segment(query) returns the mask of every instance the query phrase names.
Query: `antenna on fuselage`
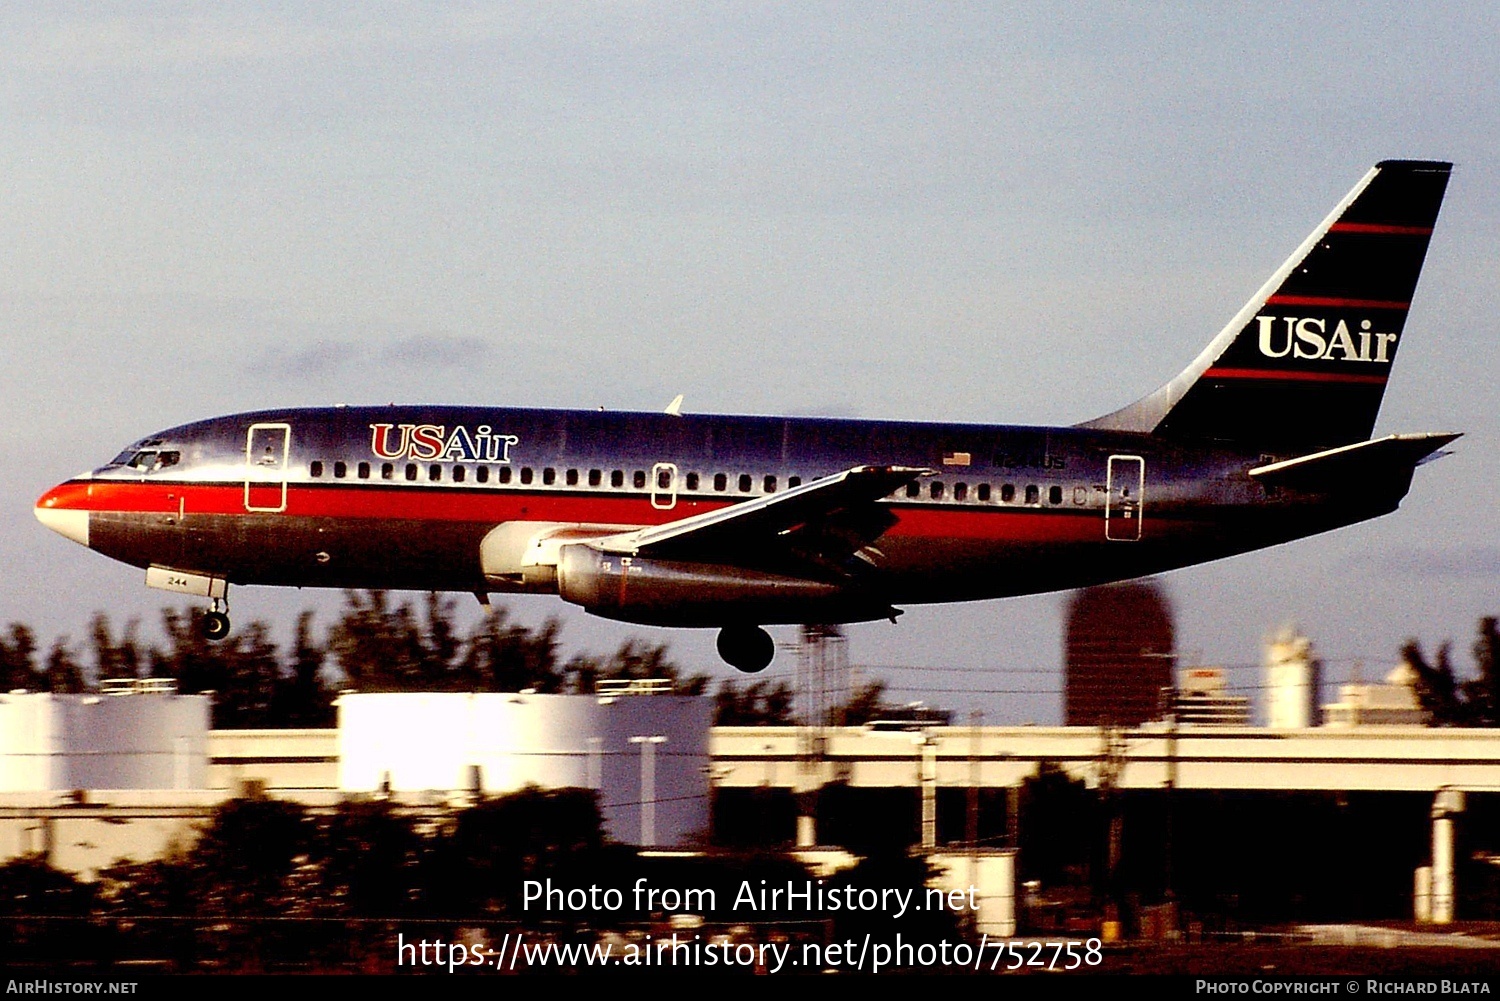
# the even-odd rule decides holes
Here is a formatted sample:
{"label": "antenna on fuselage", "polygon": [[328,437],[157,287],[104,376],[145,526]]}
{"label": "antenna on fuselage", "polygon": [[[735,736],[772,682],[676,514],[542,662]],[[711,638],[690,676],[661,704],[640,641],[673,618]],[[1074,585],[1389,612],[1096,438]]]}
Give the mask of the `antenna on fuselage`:
{"label": "antenna on fuselage", "polygon": [[684,398],[684,394],[678,394],[668,405],[663,412],[669,415],[678,417],[682,416],[681,412],[681,408]]}

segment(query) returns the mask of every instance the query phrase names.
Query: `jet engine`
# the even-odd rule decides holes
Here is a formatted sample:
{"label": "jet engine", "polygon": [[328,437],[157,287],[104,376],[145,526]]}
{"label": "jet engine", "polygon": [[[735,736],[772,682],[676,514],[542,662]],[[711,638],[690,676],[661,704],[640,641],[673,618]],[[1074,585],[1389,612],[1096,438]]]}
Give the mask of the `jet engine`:
{"label": "jet engine", "polygon": [[[846,590],[837,584],[731,566],[622,555],[579,543],[562,546],[557,557],[557,588],[561,597],[599,616],[647,624],[686,626],[724,626],[730,621],[755,624],[822,621],[825,613],[852,612]],[[885,617],[885,604],[875,613],[854,614],[855,618]],[[853,621],[840,615],[826,621]]]}

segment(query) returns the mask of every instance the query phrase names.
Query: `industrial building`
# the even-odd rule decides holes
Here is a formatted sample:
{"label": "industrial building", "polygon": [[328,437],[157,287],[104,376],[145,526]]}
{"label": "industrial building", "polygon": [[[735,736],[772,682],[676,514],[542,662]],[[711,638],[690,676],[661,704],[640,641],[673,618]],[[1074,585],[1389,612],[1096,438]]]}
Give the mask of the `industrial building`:
{"label": "industrial building", "polygon": [[679,696],[628,685],[598,696],[520,693],[385,693],[344,695],[340,700],[337,736],[337,790],[346,793],[420,793],[431,790],[466,790],[476,793],[511,793],[531,784],[545,788],[583,788],[598,791],[605,830],[616,841],[644,846],[702,844],[709,832],[709,734],[713,708],[711,699]]}
{"label": "industrial building", "polygon": [[[1456,915],[1456,874],[1481,853],[1500,794],[1500,729],[1427,728],[1374,712],[1413,706],[1408,672],[1398,669],[1375,697],[1346,685],[1340,701],[1319,710],[1324,726],[1286,726],[1312,714],[1311,645],[1283,635],[1267,659],[1284,683],[1268,685],[1277,726],[1249,726],[1246,700],[1227,693],[1221,670],[1186,670],[1165,718],[1127,726],[957,726],[910,721],[901,726],[710,726],[712,702],[635,682],[594,696],[515,694],[354,694],[341,697],[339,728],[324,730],[207,730],[207,698],[181,696],[159,682],[114,686],[95,696],[16,694],[0,697],[0,858],[43,852],[57,866],[87,875],[123,857],[142,861],[189,842],[218,805],[252,788],[323,811],[352,796],[385,796],[409,810],[438,812],[529,784],[597,789],[610,837],[623,843],[692,850],[714,845],[793,848],[815,862],[881,838],[928,853],[956,886],[981,871],[1002,884],[988,911],[996,930],[1014,926],[1015,851],[1036,819],[1018,795],[1041,774],[1108,793],[1098,801],[1124,818],[1125,857],[1144,893],[1189,889],[1208,867],[1324,878],[1338,860],[1358,860],[1348,883],[1371,890],[1371,907],[1448,922]],[[1285,838],[1296,852],[1256,842],[1251,830]],[[1339,708],[1363,698],[1359,713]]]}

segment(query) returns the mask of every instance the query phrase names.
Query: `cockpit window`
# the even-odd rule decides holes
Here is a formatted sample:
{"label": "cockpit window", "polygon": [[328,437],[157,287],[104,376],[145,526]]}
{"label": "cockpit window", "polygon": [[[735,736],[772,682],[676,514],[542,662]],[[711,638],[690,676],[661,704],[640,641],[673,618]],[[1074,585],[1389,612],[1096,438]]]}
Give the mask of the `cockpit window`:
{"label": "cockpit window", "polygon": [[151,473],[178,464],[181,457],[180,451],[174,450],[157,451],[153,450],[145,450],[134,453],[124,465],[143,473]]}
{"label": "cockpit window", "polygon": [[[111,460],[110,465],[128,466],[145,472],[156,462],[157,453],[155,447],[163,444],[163,439],[157,438],[148,438],[131,445]],[[150,456],[145,466],[139,464],[142,456]],[[180,453],[172,452],[166,454],[180,457]],[[164,464],[172,464],[179,460],[175,458],[170,462]]]}

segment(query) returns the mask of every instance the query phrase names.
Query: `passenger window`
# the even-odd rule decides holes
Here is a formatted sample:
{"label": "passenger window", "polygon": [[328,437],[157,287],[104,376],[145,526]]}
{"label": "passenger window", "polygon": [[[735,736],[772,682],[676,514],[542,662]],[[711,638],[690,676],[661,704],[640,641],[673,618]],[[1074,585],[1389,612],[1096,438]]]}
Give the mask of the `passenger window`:
{"label": "passenger window", "polygon": [[802,481],[800,476],[792,476],[788,478],[788,488],[791,489],[795,488],[801,485]]}
{"label": "passenger window", "polygon": [[690,491],[698,491],[700,479],[698,473],[692,472],[687,474],[686,479],[686,489]]}
{"label": "passenger window", "polygon": [[714,491],[724,492],[727,488],[727,475],[724,473],[717,473],[714,478]]}
{"label": "passenger window", "polygon": [[442,468],[440,464],[432,464],[429,468],[429,480],[435,482],[441,480]]}
{"label": "passenger window", "polygon": [[978,485],[976,493],[978,502],[987,503],[991,500],[991,485],[986,483]]}
{"label": "passenger window", "polygon": [[485,466],[480,466],[476,468],[475,476],[476,482],[483,484],[488,482],[489,476],[489,467]]}
{"label": "passenger window", "polygon": [[623,472],[620,470],[614,470],[611,474],[611,486],[615,488],[619,488],[623,486],[624,481]]}
{"label": "passenger window", "polygon": [[1076,505],[1084,505],[1087,503],[1088,491],[1086,487],[1082,486],[1075,486],[1073,493],[1073,503]]}
{"label": "passenger window", "polygon": [[387,462],[382,464],[381,471],[381,478],[385,480],[392,480],[394,476],[394,467],[392,463]]}
{"label": "passenger window", "polygon": [[549,486],[554,485],[556,478],[555,468],[547,467],[543,469],[542,480],[543,484]]}
{"label": "passenger window", "polygon": [[763,485],[764,492],[769,493],[774,492],[777,488],[777,477],[773,475],[764,476]]}
{"label": "passenger window", "polygon": [[529,485],[533,479],[533,470],[529,467],[522,467],[520,474],[520,483],[524,485]]}
{"label": "passenger window", "polygon": [[457,465],[453,468],[452,475],[453,482],[459,483],[464,482],[466,474],[466,468],[462,465]]}
{"label": "passenger window", "polygon": [[634,470],[632,481],[636,489],[643,489],[646,484],[646,473],[642,470]]}
{"label": "passenger window", "polygon": [[313,461],[310,466],[309,471],[311,478],[321,478],[323,474],[323,463],[320,461]]}
{"label": "passenger window", "polygon": [[752,489],[752,477],[748,474],[741,474],[738,481],[738,488],[741,493],[750,493]]}
{"label": "passenger window", "polygon": [[590,469],[588,473],[588,485],[591,487],[597,487],[601,485],[602,479],[602,471],[598,469]]}
{"label": "passenger window", "polygon": [[1007,483],[1002,485],[1000,496],[1002,502],[1006,503],[1010,503],[1014,501],[1015,493],[1014,485]]}
{"label": "passenger window", "polygon": [[579,481],[579,471],[576,469],[567,469],[565,476],[565,481],[568,486],[577,486]]}
{"label": "passenger window", "polygon": [[1061,487],[1055,485],[1049,488],[1048,498],[1051,505],[1058,505],[1062,503],[1063,497],[1063,491]]}
{"label": "passenger window", "polygon": [[672,475],[669,469],[661,469],[657,471],[657,488],[660,490],[666,490],[671,488],[672,482]]}
{"label": "passenger window", "polygon": [[342,479],[346,477],[347,473],[347,464],[341,460],[334,463],[333,473],[335,478]]}
{"label": "passenger window", "polygon": [[508,466],[502,466],[499,471],[498,476],[500,484],[508,484],[511,482],[513,475],[512,467]]}
{"label": "passenger window", "polygon": [[1039,487],[1033,484],[1027,486],[1025,490],[1025,504],[1035,505],[1039,503]]}
{"label": "passenger window", "polygon": [[967,499],[968,487],[966,483],[960,482],[955,484],[953,497],[955,501],[962,502]]}
{"label": "passenger window", "polygon": [[942,498],[944,493],[944,484],[940,481],[933,481],[930,486],[930,495],[933,500],[938,500]]}
{"label": "passenger window", "polygon": [[367,462],[360,462],[357,468],[358,478],[365,480],[369,480],[371,473],[371,465]]}
{"label": "passenger window", "polygon": [[418,467],[414,464],[407,464],[405,468],[405,479],[408,481],[416,481],[418,477]]}
{"label": "passenger window", "polygon": [[920,494],[920,482],[914,481],[906,485],[906,495],[910,498],[917,498]]}

